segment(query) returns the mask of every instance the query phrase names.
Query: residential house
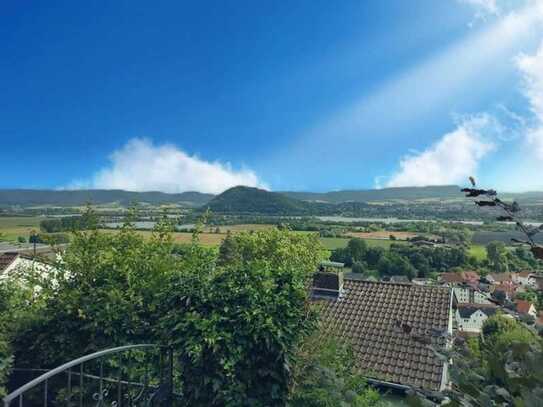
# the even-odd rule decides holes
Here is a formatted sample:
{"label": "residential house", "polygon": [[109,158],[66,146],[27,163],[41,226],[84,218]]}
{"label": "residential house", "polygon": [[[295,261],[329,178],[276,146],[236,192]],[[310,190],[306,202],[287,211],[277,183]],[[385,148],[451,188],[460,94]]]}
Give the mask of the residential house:
{"label": "residential house", "polygon": [[515,284],[511,281],[504,281],[504,282],[497,284],[496,283],[491,285],[490,290],[491,293],[495,298],[499,292],[503,292],[505,296],[504,298],[508,300],[512,300],[518,292],[524,291],[519,285]]}
{"label": "residential house", "polygon": [[537,288],[537,285],[534,273],[529,271],[525,271],[517,273],[513,273],[512,278],[513,282],[520,285],[524,287],[535,288],[533,289]]}
{"label": "residential house", "polygon": [[537,311],[534,305],[528,301],[522,300],[516,300],[515,303],[515,307],[517,312],[522,315],[529,315],[535,318],[537,318]]}
{"label": "residential house", "polygon": [[18,272],[22,272],[31,270],[40,273],[51,273],[54,269],[51,265],[42,261],[20,253],[14,252],[0,253],[0,279],[6,278],[9,276],[14,275]]}
{"label": "residential house", "polygon": [[480,333],[484,322],[491,316],[495,314],[498,308],[494,305],[482,304],[458,304],[455,315],[457,329],[459,332],[476,333]]}
{"label": "residential house", "polygon": [[454,286],[452,289],[455,296],[457,302],[460,303],[488,304],[492,304],[492,301],[490,301],[491,296],[490,293],[479,290],[467,285],[462,286]]}
{"label": "residential house", "polygon": [[16,267],[18,262],[19,254],[17,253],[7,252],[9,253],[4,253],[0,254],[0,277],[3,275],[7,275],[10,271]]}
{"label": "residential house", "polygon": [[438,280],[441,284],[449,286],[462,285],[469,285],[475,287],[480,283],[480,277],[478,273],[471,271],[463,271],[461,272],[447,272],[439,274]]}
{"label": "residential house", "polygon": [[543,275],[539,274],[535,275],[533,275],[534,285],[536,287],[533,287],[537,290],[543,291]]}
{"label": "residential house", "polygon": [[492,284],[499,285],[505,282],[512,282],[512,273],[506,272],[502,273],[490,273],[485,277],[487,281],[488,281]]}
{"label": "residential house", "polygon": [[440,391],[447,387],[448,382],[447,363],[437,356],[435,350],[443,349],[448,345],[447,336],[452,334],[452,293],[449,288],[441,287],[422,286],[411,284],[345,279],[339,274],[333,274],[326,278],[322,278],[322,273],[316,273],[313,283],[312,298],[322,306],[322,317],[328,329],[346,339],[352,344],[358,366],[365,374],[371,383],[402,389],[414,387],[432,391]]}
{"label": "residential house", "polygon": [[462,274],[463,273],[451,272],[445,272],[438,275],[438,281],[443,284],[451,286],[455,284],[461,284],[464,282],[464,278]]}

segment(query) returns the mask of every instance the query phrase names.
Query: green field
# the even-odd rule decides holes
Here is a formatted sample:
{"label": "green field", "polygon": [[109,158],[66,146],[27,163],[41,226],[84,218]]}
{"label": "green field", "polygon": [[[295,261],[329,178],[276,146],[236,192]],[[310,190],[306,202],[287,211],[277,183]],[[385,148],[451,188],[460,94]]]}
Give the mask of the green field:
{"label": "green field", "polygon": [[9,240],[16,240],[18,236],[22,236],[28,239],[31,230],[35,230],[39,231],[39,225],[40,221],[44,219],[40,217],[0,217],[0,234],[4,237]]}
{"label": "green field", "polygon": [[[39,224],[43,217],[0,217],[0,237],[10,240],[15,241],[19,235],[28,239],[31,230],[35,230],[39,231]],[[226,230],[230,230],[233,232],[239,232],[245,230],[265,230],[274,226],[268,225],[260,225],[242,224],[244,225],[220,226],[221,234],[209,233],[204,233],[200,236],[202,244],[208,246],[218,246],[224,237]],[[328,238],[324,237],[319,239],[327,250],[333,250],[339,248],[346,247],[350,238]],[[369,247],[381,247],[385,249],[389,249],[391,244],[396,243],[403,244],[406,242],[398,240],[396,241],[385,239],[364,239]],[[472,244],[467,252],[476,258],[480,261],[486,259],[486,248],[482,245]],[[175,233],[174,237],[177,242],[184,243],[190,242],[191,237],[191,233]],[[140,231],[144,235],[150,235],[150,232]],[[313,232],[298,232],[301,233],[315,233]]]}

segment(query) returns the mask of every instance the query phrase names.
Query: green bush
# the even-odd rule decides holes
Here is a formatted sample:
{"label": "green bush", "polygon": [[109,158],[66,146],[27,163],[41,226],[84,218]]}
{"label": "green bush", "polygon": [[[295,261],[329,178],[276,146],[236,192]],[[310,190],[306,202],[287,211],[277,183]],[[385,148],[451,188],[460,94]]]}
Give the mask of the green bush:
{"label": "green bush", "polygon": [[288,405],[290,407],[329,407],[336,406],[369,407],[378,405],[380,401],[379,393],[366,385],[365,380],[354,364],[355,357],[350,346],[329,332],[325,334],[318,330],[306,338],[298,348],[295,356],[296,360]]}
{"label": "green bush", "polygon": [[359,262],[355,262],[352,266],[352,272],[354,273],[361,274],[365,272],[367,268],[368,267],[363,264],[365,263]]}
{"label": "green bush", "polygon": [[172,236],[167,226],[160,224],[150,240],[145,239],[128,226],[121,228],[118,234],[107,234],[94,229],[75,233],[62,261],[56,264],[58,275],[56,283],[40,275],[31,276],[32,284],[41,286],[42,310],[19,324],[13,343],[18,366],[48,368],[97,350],[130,343],[160,343],[173,345],[181,367],[185,405],[227,406],[251,405],[256,406],[286,405],[295,361],[293,352],[314,327],[314,315],[307,301],[307,280],[323,256],[317,236],[275,230],[235,235],[226,260],[219,264],[217,250],[205,248],[197,244],[197,232],[194,245],[174,248]]}

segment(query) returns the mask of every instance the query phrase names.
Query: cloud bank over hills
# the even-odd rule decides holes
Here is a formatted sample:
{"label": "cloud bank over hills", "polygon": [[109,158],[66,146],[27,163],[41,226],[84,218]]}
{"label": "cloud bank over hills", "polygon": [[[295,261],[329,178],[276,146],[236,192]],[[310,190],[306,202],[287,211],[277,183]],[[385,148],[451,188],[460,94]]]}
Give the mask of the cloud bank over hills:
{"label": "cloud bank over hills", "polygon": [[437,142],[426,150],[417,154],[405,156],[400,162],[400,170],[387,182],[387,187],[419,186],[461,184],[471,175],[477,172],[479,161],[495,148],[495,144],[483,135],[488,129],[496,127],[494,120],[489,115],[480,115],[464,121],[453,131],[445,135]]}
{"label": "cloud bank over hills", "polygon": [[476,175],[484,158],[492,158],[492,153],[497,152],[512,156],[500,168],[501,174],[495,174],[493,182],[501,178],[505,184],[497,186],[520,190],[543,187],[543,181],[536,179],[534,172],[543,170],[543,1],[537,0],[515,3],[493,0],[460,0],[474,7],[476,20],[497,19],[488,31],[496,44],[500,44],[500,38],[510,38],[519,30],[523,31],[532,25],[540,38],[540,46],[533,52],[518,55],[510,61],[517,70],[520,77],[518,88],[519,93],[524,95],[530,113],[519,115],[510,111],[504,107],[510,117],[520,125],[520,129],[513,128],[511,120],[503,122],[493,112],[489,105],[489,111],[479,113],[461,122],[454,130],[443,135],[423,151],[405,156],[400,159],[398,171],[390,177],[376,177],[376,183],[379,188],[382,179],[388,179],[385,185],[389,187],[404,186],[418,186],[448,184],[463,184],[469,175]]}
{"label": "cloud bank over hills", "polygon": [[233,186],[242,185],[263,188],[268,186],[252,171],[248,169],[235,170],[229,163],[213,162],[206,161],[196,156],[190,155],[173,145],[169,144],[157,145],[148,139],[135,138],[129,141],[120,149],[111,154],[109,166],[98,171],[90,181],[74,182],[69,188],[121,189],[131,191],[158,191],[172,193],[188,191],[197,191],[207,193],[219,193]]}

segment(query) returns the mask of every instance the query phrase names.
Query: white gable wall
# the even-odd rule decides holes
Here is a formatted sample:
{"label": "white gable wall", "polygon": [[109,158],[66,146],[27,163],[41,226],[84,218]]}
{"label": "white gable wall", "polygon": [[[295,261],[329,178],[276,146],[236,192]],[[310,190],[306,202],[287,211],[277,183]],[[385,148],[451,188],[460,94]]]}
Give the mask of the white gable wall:
{"label": "white gable wall", "polygon": [[469,318],[463,318],[458,310],[456,310],[456,315],[457,327],[459,331],[469,332],[476,333],[480,333],[482,329],[483,323],[489,318],[486,314],[480,310],[476,310]]}

